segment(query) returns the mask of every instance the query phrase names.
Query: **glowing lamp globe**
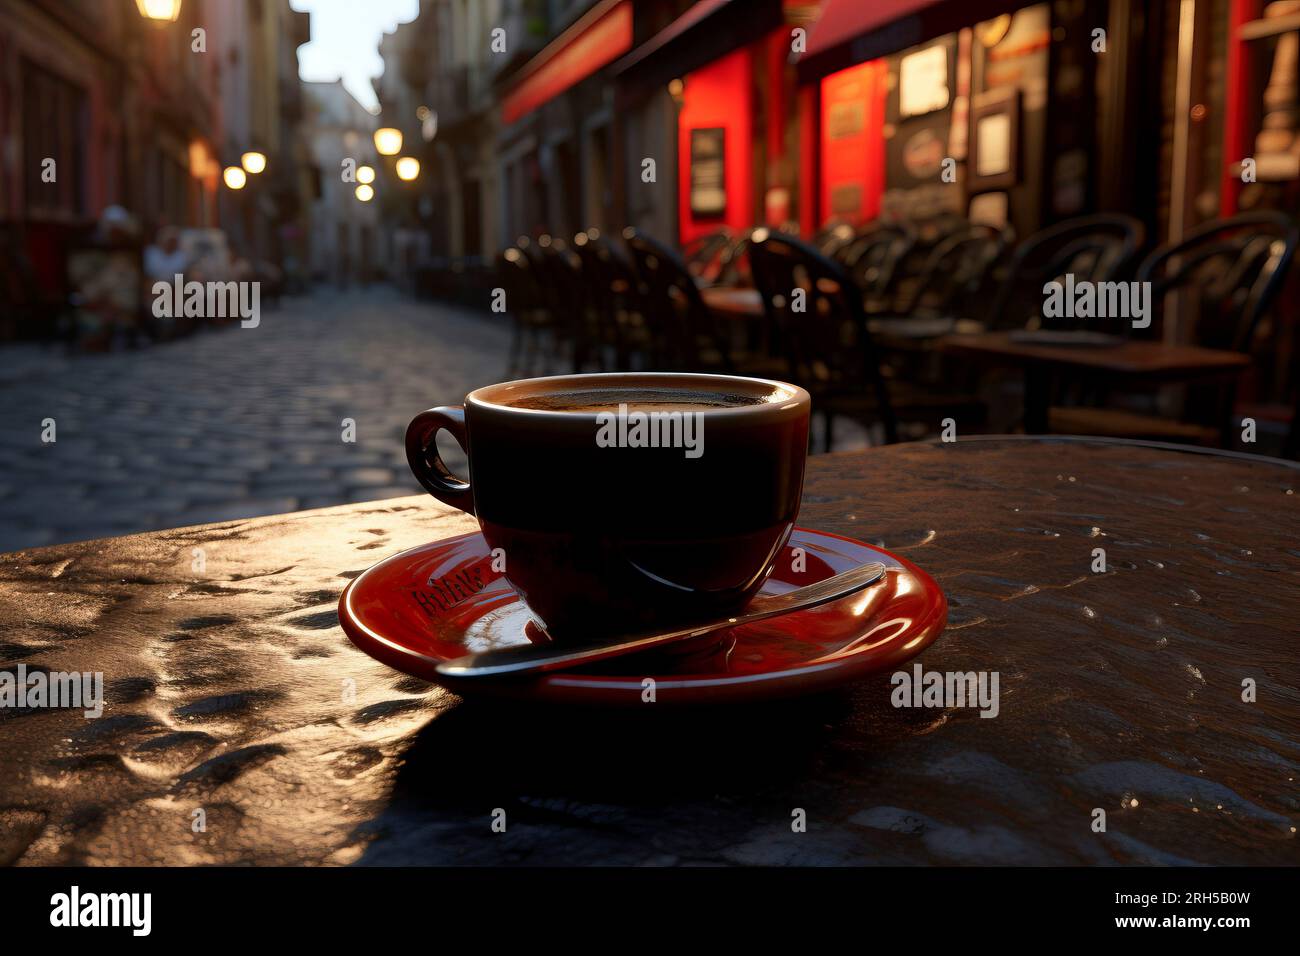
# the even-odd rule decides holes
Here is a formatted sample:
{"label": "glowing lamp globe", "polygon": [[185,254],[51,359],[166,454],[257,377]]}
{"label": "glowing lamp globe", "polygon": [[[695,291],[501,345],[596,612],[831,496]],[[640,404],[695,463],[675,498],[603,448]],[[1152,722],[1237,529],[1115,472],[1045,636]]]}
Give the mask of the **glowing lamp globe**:
{"label": "glowing lamp globe", "polygon": [[136,5],[141,16],[150,20],[172,22],[177,20],[181,7],[181,0],[136,0]]}
{"label": "glowing lamp globe", "polygon": [[380,155],[388,156],[395,155],[401,150],[403,139],[401,131],[393,128],[381,128],[374,131],[374,141],[376,149]]}

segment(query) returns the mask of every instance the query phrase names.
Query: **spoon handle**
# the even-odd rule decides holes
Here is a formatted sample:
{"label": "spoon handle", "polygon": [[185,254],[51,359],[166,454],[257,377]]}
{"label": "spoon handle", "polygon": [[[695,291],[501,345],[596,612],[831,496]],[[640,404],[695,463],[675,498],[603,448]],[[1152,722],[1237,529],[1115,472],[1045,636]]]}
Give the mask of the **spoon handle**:
{"label": "spoon handle", "polygon": [[736,616],[665,632],[632,636],[613,641],[579,645],[533,644],[501,648],[464,656],[438,664],[436,670],[443,676],[457,678],[519,676],[581,666],[616,657],[661,647],[675,642],[825,604],[859,591],[881,579],[887,571],[883,563],[871,563],[838,574],[819,582],[776,595],[764,595],[751,600],[743,612]]}

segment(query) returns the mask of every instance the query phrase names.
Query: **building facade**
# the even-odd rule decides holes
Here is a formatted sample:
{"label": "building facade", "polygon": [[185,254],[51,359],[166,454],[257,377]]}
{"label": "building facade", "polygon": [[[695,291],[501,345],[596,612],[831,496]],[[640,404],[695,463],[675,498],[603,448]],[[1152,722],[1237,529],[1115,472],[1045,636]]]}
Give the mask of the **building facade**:
{"label": "building facade", "polygon": [[377,118],[351,95],[340,81],[304,83],[305,123],[310,164],[320,173],[318,193],[310,205],[309,216],[312,225],[306,258],[313,279],[343,287],[371,280],[385,257],[381,253],[382,236],[378,228],[380,210],[375,200],[363,201],[357,197],[358,184],[354,171],[366,168],[376,171],[380,164],[372,142]]}
{"label": "building facade", "polygon": [[[0,0],[0,246],[7,275],[20,275],[24,301],[62,302],[69,294],[68,253],[86,240],[97,221],[111,219],[119,239],[123,228],[139,246],[152,242],[164,226],[222,228],[233,254],[259,264],[262,275],[297,271],[305,255],[306,213],[316,183],[301,134],[302,102],[299,90],[297,48],[310,39],[309,14],[292,10],[288,0],[181,0],[176,20],[147,20],[133,0]],[[248,188],[236,192],[223,186],[222,170],[252,149],[267,156],[267,171],[248,177]]]}

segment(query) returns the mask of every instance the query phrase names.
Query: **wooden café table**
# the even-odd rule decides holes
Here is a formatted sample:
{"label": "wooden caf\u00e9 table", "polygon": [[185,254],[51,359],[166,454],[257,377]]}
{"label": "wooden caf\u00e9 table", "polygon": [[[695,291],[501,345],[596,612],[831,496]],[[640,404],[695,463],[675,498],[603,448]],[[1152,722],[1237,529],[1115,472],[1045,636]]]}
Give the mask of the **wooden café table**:
{"label": "wooden caf\u00e9 table", "polygon": [[1249,357],[1238,352],[1139,340],[1126,340],[1119,344],[1106,346],[1052,345],[1015,340],[1011,331],[994,331],[975,334],[952,334],[939,339],[939,348],[944,351],[976,358],[992,364],[1021,366],[1025,374],[1023,423],[1026,433],[1040,434],[1048,431],[1052,383],[1060,376],[1122,385],[1138,383],[1148,384],[1224,380],[1234,389],[1237,377],[1249,366]]}
{"label": "wooden caf\u00e9 table", "polygon": [[[0,666],[104,671],[107,705],[98,720],[67,710],[0,711],[0,864],[906,864],[1295,863],[1300,812],[1300,468],[1281,461],[1147,444],[1063,439],[1000,438],[898,446],[811,459],[800,524],[878,542],[927,568],[949,595],[948,631],[916,660],[928,670],[999,672],[1000,712],[991,719],[972,709],[894,709],[888,673],[822,697],[712,710],[571,711],[467,700],[390,670],[353,648],[337,625],[339,589],[372,563],[399,550],[472,529],[472,520],[425,497],[403,498],[0,554]],[[507,809],[508,831],[491,832],[492,809]],[[807,812],[807,832],[792,832],[794,810]],[[1093,573],[1095,548],[1105,548],[1106,572]],[[194,548],[206,552],[205,573],[193,570]],[[1092,829],[1097,808],[1106,811],[1106,832]],[[204,810],[207,828],[194,832],[194,810]]]}

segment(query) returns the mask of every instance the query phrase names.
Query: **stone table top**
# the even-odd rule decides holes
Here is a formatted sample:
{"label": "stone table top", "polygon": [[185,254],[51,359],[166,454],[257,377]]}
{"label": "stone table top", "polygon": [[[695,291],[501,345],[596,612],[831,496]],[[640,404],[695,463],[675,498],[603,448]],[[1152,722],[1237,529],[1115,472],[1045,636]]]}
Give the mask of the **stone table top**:
{"label": "stone table top", "polygon": [[[1274,461],[1096,441],[1000,439],[895,446],[810,460],[800,524],[877,542],[928,569],[950,598],[948,631],[916,660],[928,671],[997,671],[1001,698],[995,719],[968,708],[895,709],[889,673],[821,697],[736,708],[605,713],[466,700],[388,669],[350,646],[337,623],[336,602],[345,582],[390,553],[473,528],[472,520],[425,497],[404,498],[0,554],[0,670],[102,671],[107,702],[99,719],[70,709],[0,709],[0,863],[83,864],[864,864],[1296,863],[1300,802],[1300,470]],[[1106,572],[1093,571],[1095,548],[1105,549]],[[505,810],[506,832],[492,831],[495,809]],[[804,810],[806,832],[791,825]]]}

